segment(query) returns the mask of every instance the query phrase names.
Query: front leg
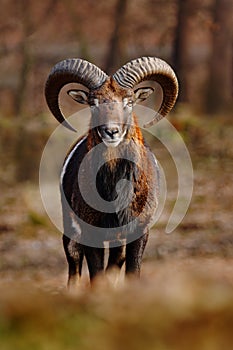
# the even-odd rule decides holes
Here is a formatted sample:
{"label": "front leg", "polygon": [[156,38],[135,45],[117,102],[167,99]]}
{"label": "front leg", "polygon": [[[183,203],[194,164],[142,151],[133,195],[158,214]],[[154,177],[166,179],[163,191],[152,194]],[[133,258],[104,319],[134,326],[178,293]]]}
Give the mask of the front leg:
{"label": "front leg", "polygon": [[68,286],[71,287],[76,285],[78,281],[81,276],[82,266],[84,254],[83,250],[83,246],[74,240],[71,239],[65,235],[63,235],[63,244],[68,264]]}
{"label": "front leg", "polygon": [[91,283],[93,281],[94,277],[95,277],[99,274],[104,271],[104,248],[97,248],[86,246],[84,246],[84,253],[86,258],[90,276]]}
{"label": "front leg", "polygon": [[120,246],[109,248],[109,257],[108,261],[107,270],[112,269],[110,268],[117,266],[120,270],[125,260],[124,247],[125,246],[121,245]]}
{"label": "front leg", "polygon": [[144,251],[148,238],[148,233],[145,233],[139,238],[134,241],[131,242],[126,245],[126,274],[133,274],[139,277],[140,275],[141,264]]}

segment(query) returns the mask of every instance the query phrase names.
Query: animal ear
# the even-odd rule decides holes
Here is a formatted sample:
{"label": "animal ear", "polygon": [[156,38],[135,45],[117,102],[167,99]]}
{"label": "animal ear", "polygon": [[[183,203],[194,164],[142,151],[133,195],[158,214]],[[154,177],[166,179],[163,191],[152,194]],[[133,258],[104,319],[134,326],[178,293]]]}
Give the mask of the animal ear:
{"label": "animal ear", "polygon": [[77,102],[83,104],[88,104],[88,92],[87,92],[83,90],[73,89],[75,90],[71,90],[67,91],[67,94],[73,99]]}
{"label": "animal ear", "polygon": [[141,87],[143,88],[139,88],[134,91],[134,93],[135,103],[144,101],[146,99],[154,92],[154,88],[150,87]]}

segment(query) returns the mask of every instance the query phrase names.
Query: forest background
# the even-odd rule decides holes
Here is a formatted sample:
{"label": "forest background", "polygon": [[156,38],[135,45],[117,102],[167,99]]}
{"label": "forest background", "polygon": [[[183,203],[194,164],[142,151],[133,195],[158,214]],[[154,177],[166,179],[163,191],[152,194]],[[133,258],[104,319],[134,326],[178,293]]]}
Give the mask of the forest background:
{"label": "forest background", "polygon": [[[68,0],[35,1],[31,0],[0,0],[0,189],[0,296],[0,339],[1,349],[28,349],[32,346],[39,349],[77,349],[77,344],[84,349],[96,348],[175,349],[230,349],[233,340],[230,327],[233,321],[233,263],[232,200],[233,144],[232,140],[233,90],[233,4],[231,0]],[[88,291],[86,275],[81,291],[75,300],[66,294],[66,264],[62,247],[60,234],[48,218],[41,202],[38,181],[40,160],[44,146],[57,124],[45,104],[44,87],[48,74],[55,63],[66,58],[79,57],[92,62],[110,74],[126,62],[141,56],[155,56],[166,60],[174,69],[179,79],[180,91],[176,107],[168,118],[182,136],[190,153],[194,170],[194,191],[189,211],[177,229],[168,237],[164,232],[166,223],[176,198],[177,186],[174,165],[162,146],[149,139],[150,146],[167,169],[168,194],[162,218],[153,229],[145,255],[142,284],[137,282],[127,283],[117,291],[100,283],[93,294]],[[74,113],[79,107],[63,93],[61,103],[66,115]],[[123,313],[127,307],[128,314]]]}

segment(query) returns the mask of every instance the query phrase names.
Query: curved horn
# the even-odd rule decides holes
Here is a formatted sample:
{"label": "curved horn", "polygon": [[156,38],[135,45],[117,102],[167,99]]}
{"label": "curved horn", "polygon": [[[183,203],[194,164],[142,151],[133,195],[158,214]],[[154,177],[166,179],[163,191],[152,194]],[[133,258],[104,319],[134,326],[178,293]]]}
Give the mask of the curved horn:
{"label": "curved horn", "polygon": [[118,70],[113,76],[120,86],[128,88],[132,88],[139,83],[145,80],[152,80],[158,82],[161,86],[163,90],[163,100],[159,109],[155,117],[150,121],[145,124],[144,127],[148,127],[152,125],[167,115],[173,107],[177,98],[178,92],[178,82],[175,74],[171,67],[164,61],[158,58],[154,57],[143,57],[131,61],[127,63]]}
{"label": "curved horn", "polygon": [[100,87],[104,83],[108,76],[100,69],[93,64],[87,61],[80,59],[66,59],[56,64],[52,69],[46,83],[45,89],[45,93],[46,101],[50,110],[58,121],[66,127],[74,131],[76,130],[66,121],[64,116],[60,109],[59,102],[59,95],[60,91],[64,85],[71,83],[79,83],[84,85],[89,89],[94,89]]}

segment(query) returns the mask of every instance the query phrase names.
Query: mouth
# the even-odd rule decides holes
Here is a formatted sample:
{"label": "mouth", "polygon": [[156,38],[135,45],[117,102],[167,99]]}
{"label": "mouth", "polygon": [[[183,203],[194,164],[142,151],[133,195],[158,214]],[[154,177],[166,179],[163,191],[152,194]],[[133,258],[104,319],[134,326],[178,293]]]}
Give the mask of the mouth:
{"label": "mouth", "polygon": [[108,139],[109,140],[102,138],[102,140],[107,147],[116,147],[120,144],[121,140],[122,139],[116,139],[112,140]]}
{"label": "mouth", "polygon": [[114,128],[108,128],[104,127],[104,128],[97,129],[98,134],[101,139],[106,146],[109,147],[117,147],[122,141],[123,140],[126,133],[126,130],[122,131],[124,132],[119,132],[119,128],[116,133],[115,131],[114,133]]}

